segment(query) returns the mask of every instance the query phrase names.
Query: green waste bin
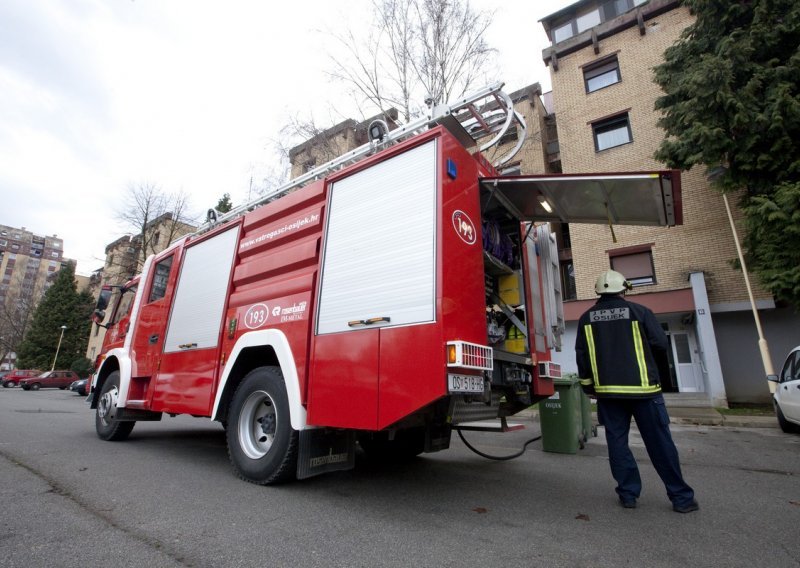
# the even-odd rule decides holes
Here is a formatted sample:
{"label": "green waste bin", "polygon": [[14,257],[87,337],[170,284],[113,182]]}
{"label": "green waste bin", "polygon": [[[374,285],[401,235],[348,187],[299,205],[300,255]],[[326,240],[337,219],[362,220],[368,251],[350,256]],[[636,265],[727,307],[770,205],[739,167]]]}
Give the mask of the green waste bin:
{"label": "green waste bin", "polygon": [[575,454],[583,444],[583,433],[581,399],[582,392],[577,378],[554,379],[555,394],[549,398],[539,402],[539,413],[542,436],[543,450],[549,452]]}

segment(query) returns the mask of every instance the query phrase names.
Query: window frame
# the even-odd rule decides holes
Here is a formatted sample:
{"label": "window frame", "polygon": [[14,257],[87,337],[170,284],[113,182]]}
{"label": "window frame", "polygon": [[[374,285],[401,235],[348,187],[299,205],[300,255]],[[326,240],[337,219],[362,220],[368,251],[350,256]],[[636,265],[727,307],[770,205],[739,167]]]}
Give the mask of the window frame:
{"label": "window frame", "polygon": [[[606,117],[601,118],[590,122],[596,153],[601,152],[629,144],[633,142],[632,130],[630,121],[629,110]],[[623,142],[601,148],[599,142],[599,135],[614,131],[622,131],[624,129],[627,133],[627,140]]]}
{"label": "window frame", "polygon": [[[166,292],[169,284],[169,280],[175,255],[172,254],[156,262],[153,268],[153,274],[148,294],[148,304],[162,299],[166,296]],[[161,273],[158,269],[166,267],[166,271],[161,270]],[[158,291],[160,295],[156,295],[157,286],[158,284]]]}
{"label": "window frame", "polygon": [[[583,66],[584,85],[586,94],[590,94],[622,82],[621,71],[618,58],[616,54],[611,55]],[[616,81],[604,84],[595,88],[590,88],[590,81],[605,75],[613,71],[616,71]]]}
{"label": "window frame", "polygon": [[[658,282],[655,269],[655,265],[652,250],[652,243],[648,244],[616,249],[606,251],[609,257],[609,264],[611,269],[621,272],[631,284],[634,287],[656,285]],[[646,255],[649,262],[650,274],[634,275],[626,274],[624,270],[615,266],[615,259],[628,258],[640,255]]]}

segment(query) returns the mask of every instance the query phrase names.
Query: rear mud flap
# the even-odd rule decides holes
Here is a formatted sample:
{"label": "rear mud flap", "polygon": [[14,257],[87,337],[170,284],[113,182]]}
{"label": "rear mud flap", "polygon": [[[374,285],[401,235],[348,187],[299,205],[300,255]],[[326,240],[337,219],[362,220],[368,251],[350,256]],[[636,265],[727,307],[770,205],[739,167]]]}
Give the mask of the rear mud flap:
{"label": "rear mud flap", "polygon": [[352,469],[355,465],[355,445],[356,437],[354,431],[319,428],[300,431],[300,443],[297,470],[297,478],[302,479],[333,471],[340,471]]}

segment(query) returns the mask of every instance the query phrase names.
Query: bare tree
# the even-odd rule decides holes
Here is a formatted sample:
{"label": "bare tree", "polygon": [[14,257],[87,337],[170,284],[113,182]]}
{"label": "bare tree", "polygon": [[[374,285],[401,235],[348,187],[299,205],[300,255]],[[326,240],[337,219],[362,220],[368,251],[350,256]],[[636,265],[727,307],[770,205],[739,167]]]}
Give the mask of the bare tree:
{"label": "bare tree", "polygon": [[194,230],[196,221],[189,212],[189,195],[182,191],[172,194],[163,192],[158,185],[147,182],[137,185],[133,184],[129,185],[126,197],[121,208],[117,212],[117,218],[135,235],[133,239],[138,250],[137,272],[141,268],[147,257],[162,250],[178,237]]}
{"label": "bare tree", "polygon": [[0,304],[0,362],[4,361],[12,353],[16,352],[26,333],[45,290],[45,280],[41,280],[31,287],[29,280],[24,278],[23,274],[19,272],[9,284],[7,293]]}
{"label": "bare tree", "polygon": [[459,97],[475,86],[477,80],[489,75],[488,66],[494,50],[487,45],[484,35],[491,22],[491,13],[475,12],[466,0],[373,0],[373,25],[363,38],[351,29],[342,35],[334,35],[344,52],[331,55],[334,66],[332,77],[347,84],[351,93],[359,97],[358,103],[367,102],[381,110],[394,106],[400,110],[406,122],[425,111],[418,103],[427,100],[437,103],[443,103]]}
{"label": "bare tree", "polygon": [[382,117],[385,122],[397,124],[397,113],[405,123],[427,112],[427,104],[448,102],[474,88],[477,79],[488,79],[488,64],[495,50],[487,45],[484,35],[491,22],[491,13],[473,11],[467,0],[373,0],[372,24],[363,30],[351,28],[340,34],[332,34],[338,47],[331,55],[333,66],[331,77],[343,87],[356,109],[348,115],[342,114],[341,109],[330,108],[325,128],[313,117],[294,116],[289,118],[281,131],[279,140],[271,144],[280,165],[270,168],[272,175],[259,184],[259,194],[281,185],[285,181],[291,164],[291,177],[295,177],[316,166],[331,160],[363,142],[348,137],[368,118]]}

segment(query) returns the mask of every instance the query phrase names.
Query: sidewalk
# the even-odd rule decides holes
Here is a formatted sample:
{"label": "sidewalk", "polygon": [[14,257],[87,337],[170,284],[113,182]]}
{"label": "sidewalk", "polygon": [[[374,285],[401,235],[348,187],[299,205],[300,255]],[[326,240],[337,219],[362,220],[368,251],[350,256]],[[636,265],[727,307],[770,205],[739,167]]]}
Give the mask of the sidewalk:
{"label": "sidewalk", "polygon": [[778,428],[777,420],[775,416],[752,415],[725,415],[712,408],[677,407],[668,405],[668,410],[670,417],[672,423],[679,424],[712,425],[716,426],[737,427],[760,428]]}
{"label": "sidewalk", "polygon": [[[670,418],[672,424],[719,426],[745,428],[778,428],[777,419],[773,416],[751,415],[724,415],[713,408],[703,407],[683,407],[667,405]],[[514,418],[523,418],[538,421],[538,409],[531,407],[510,418],[513,422]]]}

